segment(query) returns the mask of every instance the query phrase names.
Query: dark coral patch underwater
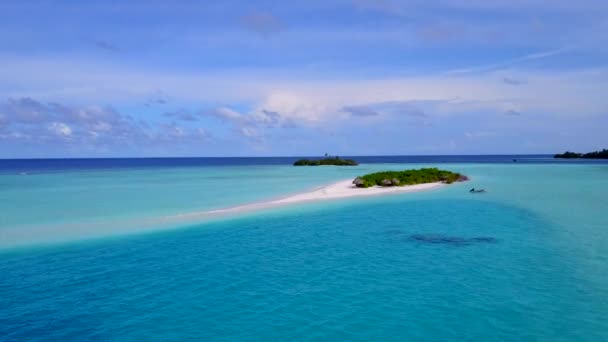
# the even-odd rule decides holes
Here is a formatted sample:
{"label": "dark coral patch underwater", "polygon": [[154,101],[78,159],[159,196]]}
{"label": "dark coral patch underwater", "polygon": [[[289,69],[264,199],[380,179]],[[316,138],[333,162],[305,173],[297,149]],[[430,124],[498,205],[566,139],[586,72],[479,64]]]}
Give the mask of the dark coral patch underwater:
{"label": "dark coral patch underwater", "polygon": [[413,234],[408,237],[408,241],[415,242],[423,244],[443,244],[455,246],[465,246],[474,244],[487,243],[497,243],[498,241],[496,238],[483,236],[479,237],[468,238],[455,236],[450,236],[439,234]]}

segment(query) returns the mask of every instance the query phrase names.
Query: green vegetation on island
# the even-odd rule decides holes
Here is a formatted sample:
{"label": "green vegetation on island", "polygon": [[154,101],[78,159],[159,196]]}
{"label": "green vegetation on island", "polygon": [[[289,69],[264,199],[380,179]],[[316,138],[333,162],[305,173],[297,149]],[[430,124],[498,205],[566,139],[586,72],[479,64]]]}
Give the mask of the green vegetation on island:
{"label": "green vegetation on island", "polygon": [[606,149],[602,149],[604,150],[587,153],[580,153],[572,152],[568,151],[564,153],[554,155],[554,158],[573,159],[579,158],[586,159],[608,159],[608,150]]}
{"label": "green vegetation on island", "polygon": [[358,177],[352,182],[358,187],[364,188],[376,186],[402,186],[429,183],[441,182],[449,184],[455,182],[466,181],[469,177],[454,172],[432,168],[423,168],[415,170],[417,169],[399,171],[386,171],[373,173]]}
{"label": "green vegetation on island", "polygon": [[308,159],[301,159],[294,162],[293,166],[318,166],[324,165],[347,166],[355,166],[359,164],[351,159],[342,159],[336,156],[336,157],[327,158],[314,160]]}

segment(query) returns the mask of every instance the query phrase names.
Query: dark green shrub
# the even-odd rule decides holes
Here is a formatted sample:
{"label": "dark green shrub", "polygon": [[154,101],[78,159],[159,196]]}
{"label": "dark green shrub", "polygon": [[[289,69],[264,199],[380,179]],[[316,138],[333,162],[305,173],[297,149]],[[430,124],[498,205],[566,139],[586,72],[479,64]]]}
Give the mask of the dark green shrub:
{"label": "dark green shrub", "polygon": [[457,181],[463,181],[468,179],[467,177],[460,174],[444,170],[440,170],[436,168],[424,168],[416,170],[392,171],[376,172],[359,177],[362,181],[357,187],[387,186],[388,182],[382,182],[385,180],[391,180],[391,186],[399,186],[439,182],[450,184]]}
{"label": "dark green shrub", "polygon": [[324,165],[347,166],[355,166],[359,164],[351,159],[340,159],[338,156],[333,158],[326,158],[317,160],[301,159],[293,163],[294,166],[316,166]]}

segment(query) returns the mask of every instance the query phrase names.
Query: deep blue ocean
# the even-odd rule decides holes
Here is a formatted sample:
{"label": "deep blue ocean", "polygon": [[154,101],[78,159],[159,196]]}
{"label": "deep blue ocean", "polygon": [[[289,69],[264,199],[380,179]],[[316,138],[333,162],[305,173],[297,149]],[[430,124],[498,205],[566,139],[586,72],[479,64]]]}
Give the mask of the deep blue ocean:
{"label": "deep blue ocean", "polygon": [[[0,173],[27,172],[44,172],[78,170],[120,169],[131,168],[194,167],[217,166],[277,165],[288,165],[301,158],[320,158],[316,157],[201,157],[153,158],[94,158],[52,159],[0,159]],[[513,162],[536,163],[608,163],[604,160],[555,159],[550,155],[435,155],[431,156],[344,156],[340,158],[355,158],[358,162],[367,164],[372,163],[509,163]]]}
{"label": "deep blue ocean", "polygon": [[[556,160],[547,155],[527,156],[465,156],[353,157],[362,164],[356,167],[292,167],[293,158],[191,158],[0,160],[0,341],[487,341],[608,341],[608,161]],[[425,167],[434,166],[467,174],[471,181],[422,192],[305,203],[210,219],[181,219],[186,214],[278,198],[373,171]],[[469,194],[471,187],[487,189],[485,194]]]}

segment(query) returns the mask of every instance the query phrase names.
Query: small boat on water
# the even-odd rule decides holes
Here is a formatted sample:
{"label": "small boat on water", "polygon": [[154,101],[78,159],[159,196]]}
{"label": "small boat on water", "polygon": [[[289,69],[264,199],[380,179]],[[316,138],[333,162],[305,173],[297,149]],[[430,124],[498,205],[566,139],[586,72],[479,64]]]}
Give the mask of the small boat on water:
{"label": "small boat on water", "polygon": [[477,189],[473,188],[468,192],[473,193],[484,193],[487,191],[484,189]]}

